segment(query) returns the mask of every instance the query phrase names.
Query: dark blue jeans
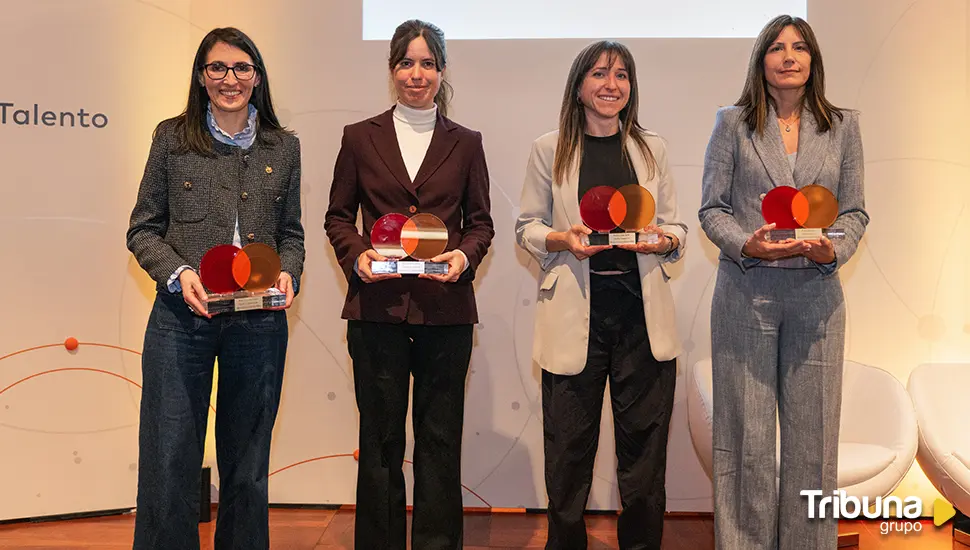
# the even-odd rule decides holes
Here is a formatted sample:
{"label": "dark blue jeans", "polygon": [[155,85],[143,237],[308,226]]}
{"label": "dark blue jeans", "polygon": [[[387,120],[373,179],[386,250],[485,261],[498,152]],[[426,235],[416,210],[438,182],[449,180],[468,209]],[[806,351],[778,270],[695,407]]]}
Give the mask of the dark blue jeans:
{"label": "dark blue jeans", "polygon": [[288,336],[286,316],[283,311],[253,311],[218,315],[209,320],[192,314],[180,295],[158,294],[148,322],[142,360],[143,386],[140,421],[138,487],[134,550],[198,550],[199,485],[215,359],[219,361],[216,425],[217,462],[220,479],[219,504],[215,540],[215,549],[269,549],[268,524],[268,471],[271,436],[279,404]]}

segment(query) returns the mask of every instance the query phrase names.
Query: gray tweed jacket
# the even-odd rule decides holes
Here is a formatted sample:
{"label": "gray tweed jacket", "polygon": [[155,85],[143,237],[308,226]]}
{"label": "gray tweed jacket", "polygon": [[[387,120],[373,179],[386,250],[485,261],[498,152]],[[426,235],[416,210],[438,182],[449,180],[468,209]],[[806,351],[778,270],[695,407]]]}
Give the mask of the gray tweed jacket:
{"label": "gray tweed jacket", "polygon": [[175,154],[176,138],[172,123],[163,123],[156,131],[127,232],[127,246],[143,269],[157,282],[159,291],[167,292],[167,280],[182,264],[198,269],[202,256],[213,246],[232,243],[237,213],[242,244],[261,242],[273,247],[280,254],[282,270],[291,274],[297,293],[305,259],[304,232],[301,220],[301,163],[299,139],[294,136],[261,131],[261,136],[269,141],[268,145],[256,140],[250,149],[246,150],[213,141],[214,157],[210,158],[191,153]]}
{"label": "gray tweed jacket", "polygon": [[[801,120],[798,151],[794,171],[789,167],[774,107],[770,106],[764,136],[751,132],[742,119],[742,109],[738,107],[725,107],[718,110],[714,129],[706,151],[699,219],[704,232],[720,250],[720,259],[733,260],[744,270],[746,266],[740,252],[748,237],[765,223],[761,210],[762,197],[774,187],[785,185],[801,188],[809,184],[823,185],[837,197],[840,212],[832,227],[845,229],[846,237],[832,240],[836,257],[836,269],[840,268],[855,252],[869,221],[864,199],[864,161],[858,111],[844,111],[844,119],[835,119],[829,132],[820,132],[813,116],[807,113]],[[805,268],[813,267],[814,262],[802,257],[795,259]]]}

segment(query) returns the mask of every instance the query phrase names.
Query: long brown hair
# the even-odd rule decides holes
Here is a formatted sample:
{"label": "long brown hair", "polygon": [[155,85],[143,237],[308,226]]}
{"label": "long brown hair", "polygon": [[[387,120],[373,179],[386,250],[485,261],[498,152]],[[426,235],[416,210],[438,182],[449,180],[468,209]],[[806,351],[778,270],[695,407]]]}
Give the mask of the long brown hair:
{"label": "long brown hair", "polygon": [[792,26],[798,31],[807,45],[811,59],[810,74],[805,86],[805,92],[802,99],[802,107],[808,109],[814,117],[819,131],[826,132],[831,128],[834,118],[843,119],[842,110],[831,103],[825,98],[824,68],[821,51],[813,30],[805,20],[787,15],[782,15],[771,20],[758,35],[751,53],[744,88],[735,105],[743,108],[743,118],[751,131],[763,134],[767,118],[769,102],[773,102],[768,90],[764,67],[764,59],[768,50],[785,27]]}
{"label": "long brown hair", "polygon": [[[559,121],[559,136],[553,164],[553,181],[560,184],[577,159],[581,158],[583,141],[586,128],[586,115],[584,106],[577,98],[588,72],[593,69],[602,54],[606,52],[610,68],[618,59],[622,61],[627,71],[630,84],[630,92],[628,102],[619,114],[623,143],[632,138],[647,162],[650,179],[655,175],[656,161],[644,137],[645,129],[638,123],[638,89],[635,64],[632,54],[626,46],[618,42],[610,41],[600,41],[589,45],[580,52],[574,60],[568,75],[563,96]],[[624,145],[622,153],[625,159],[628,153]]]}
{"label": "long brown hair", "polygon": [[260,84],[253,88],[250,102],[257,110],[257,138],[263,145],[272,145],[273,141],[269,140],[266,132],[292,133],[281,125],[274,110],[270,92],[269,79],[261,54],[251,39],[239,29],[229,27],[213,29],[204,37],[199,46],[193,62],[187,105],[183,112],[178,116],[164,121],[156,128],[156,133],[164,125],[174,125],[176,140],[175,152],[180,154],[190,152],[205,156],[213,156],[212,139],[206,120],[208,104],[210,100],[204,84],[204,67],[208,54],[216,44],[221,42],[237,48],[249,55],[260,79]]}
{"label": "long brown hair", "polygon": [[[439,27],[424,21],[415,19],[406,21],[397,27],[391,39],[388,61],[389,70],[393,72],[398,63],[406,56],[408,47],[411,41],[419,37],[423,37],[430,51],[434,57],[437,71],[443,73],[447,64],[445,38],[443,31]],[[454,92],[452,87],[442,74],[439,90],[434,97],[434,101],[441,115],[446,117],[449,104]]]}

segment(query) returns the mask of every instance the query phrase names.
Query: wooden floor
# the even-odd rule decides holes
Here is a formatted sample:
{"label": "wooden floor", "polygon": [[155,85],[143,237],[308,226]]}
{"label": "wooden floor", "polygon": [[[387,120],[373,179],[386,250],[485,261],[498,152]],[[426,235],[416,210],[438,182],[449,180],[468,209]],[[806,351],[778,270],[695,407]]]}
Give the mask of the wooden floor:
{"label": "wooden floor", "polygon": [[[40,523],[21,523],[0,525],[0,549],[60,550],[119,550],[131,548],[134,516],[130,515]],[[353,548],[353,512],[348,510],[273,509],[270,513],[271,547],[275,550],[332,550]],[[542,548],[546,540],[544,515],[509,513],[468,513],[465,518],[465,546],[466,550]],[[938,529],[929,521],[923,521],[921,533],[881,535],[879,522],[842,522],[840,532],[859,532],[861,550],[931,550],[970,549],[952,542],[949,526]],[[713,548],[713,520],[709,517],[669,517],[665,522],[663,550],[704,550]],[[591,549],[617,548],[615,531],[616,515],[591,515],[587,519]],[[215,522],[199,525],[203,549],[211,549]]]}

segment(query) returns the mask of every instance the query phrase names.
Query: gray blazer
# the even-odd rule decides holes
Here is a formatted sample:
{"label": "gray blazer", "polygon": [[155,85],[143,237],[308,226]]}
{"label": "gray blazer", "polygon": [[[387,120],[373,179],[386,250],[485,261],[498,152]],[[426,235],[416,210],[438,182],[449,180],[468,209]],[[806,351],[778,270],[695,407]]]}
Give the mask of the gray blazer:
{"label": "gray blazer", "polygon": [[[589,334],[590,290],[589,259],[580,261],[569,251],[550,252],[546,247],[546,238],[552,231],[565,231],[573,225],[582,224],[578,200],[579,162],[575,162],[563,182],[553,183],[552,168],[558,140],[558,131],[553,131],[534,140],[523,187],[519,213],[515,226],[517,243],[535,258],[541,269],[535,319],[533,358],[543,370],[556,374],[572,375],[583,371],[587,360]],[[666,144],[656,133],[646,132],[646,141],[657,162],[657,169],[652,178],[648,178],[648,164],[631,138],[625,145],[640,185],[650,191],[656,201],[655,223],[666,232],[677,236],[680,244],[678,249],[665,256],[654,254],[637,254],[647,331],[652,353],[659,362],[673,359],[681,353],[682,347],[676,324],[676,313],[665,264],[680,261],[686,244],[687,226],[680,220],[674,181],[668,168]]]}
{"label": "gray blazer", "polygon": [[[774,187],[784,185],[800,188],[810,184],[819,184],[833,192],[839,202],[839,214],[832,227],[845,229],[846,237],[832,240],[835,251],[837,270],[853,255],[869,221],[864,205],[863,183],[864,169],[862,142],[857,111],[845,111],[843,121],[836,117],[829,132],[820,133],[812,115],[802,117],[798,151],[794,172],[789,166],[774,108],[770,108],[765,132],[762,137],[749,130],[742,117],[742,108],[732,107],[719,108],[714,129],[706,151],[699,219],[703,229],[712,242],[721,249],[720,258],[736,262],[743,270],[747,266],[742,261],[741,250],[748,237],[765,223],[761,210],[762,196]],[[822,267],[803,257],[801,267]]]}
{"label": "gray blazer", "polygon": [[204,253],[215,245],[232,243],[237,212],[242,245],[259,241],[273,247],[280,256],[283,271],[290,273],[294,282],[294,292],[298,291],[305,256],[301,209],[300,179],[301,169],[299,139],[291,135],[261,132],[271,145],[262,144],[258,138],[248,151],[213,141],[214,157],[208,158],[192,153],[176,154],[174,125],[170,121],[161,124],[155,134],[127,233],[127,246],[143,269],[157,282],[159,291],[167,292],[167,281],[179,266],[188,265],[197,269]]}

